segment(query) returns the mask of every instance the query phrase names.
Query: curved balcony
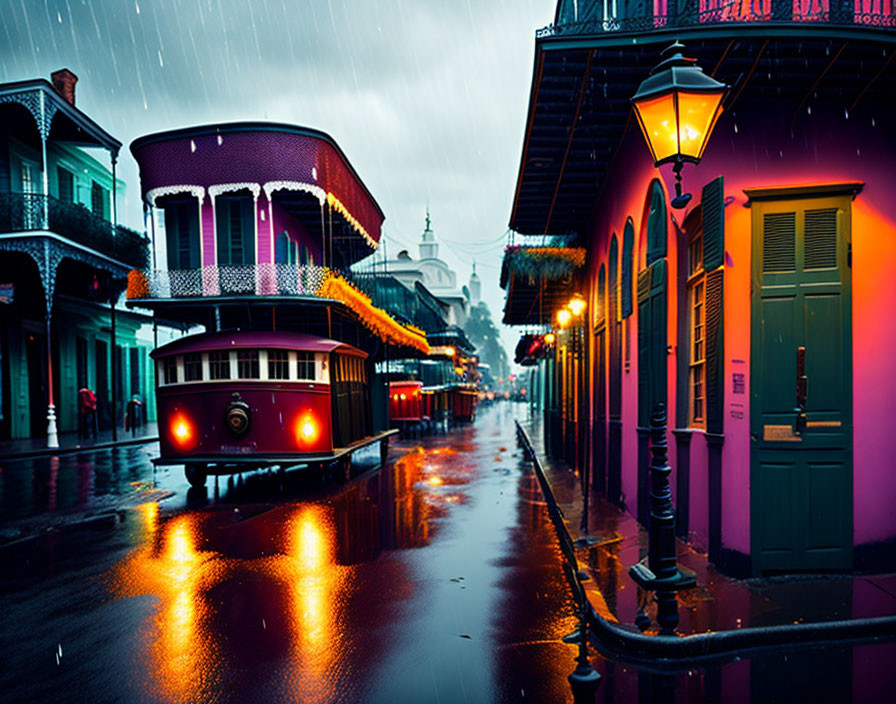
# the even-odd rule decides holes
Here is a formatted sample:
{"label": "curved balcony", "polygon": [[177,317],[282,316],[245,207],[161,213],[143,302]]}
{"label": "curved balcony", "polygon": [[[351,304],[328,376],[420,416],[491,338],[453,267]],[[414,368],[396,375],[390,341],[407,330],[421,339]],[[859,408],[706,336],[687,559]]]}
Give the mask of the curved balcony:
{"label": "curved balcony", "polygon": [[52,232],[131,267],[142,268],[148,264],[148,239],[135,231],[120,225],[116,226],[107,220],[96,215],[82,205],[63,201],[51,196],[27,193],[0,193],[0,233]]}
{"label": "curved balcony", "polygon": [[322,266],[272,263],[260,263],[255,265],[237,266],[209,266],[200,268],[138,272],[132,272],[128,287],[128,299],[171,299],[219,296],[270,295],[315,296],[327,276],[328,269]]}
{"label": "curved balcony", "polygon": [[643,32],[663,28],[762,23],[771,24],[822,25],[851,27],[896,28],[896,4],[891,0],[636,0],[632,2],[618,3],[616,12],[605,12],[606,0],[559,0],[554,23],[536,32],[536,38],[576,35]]}

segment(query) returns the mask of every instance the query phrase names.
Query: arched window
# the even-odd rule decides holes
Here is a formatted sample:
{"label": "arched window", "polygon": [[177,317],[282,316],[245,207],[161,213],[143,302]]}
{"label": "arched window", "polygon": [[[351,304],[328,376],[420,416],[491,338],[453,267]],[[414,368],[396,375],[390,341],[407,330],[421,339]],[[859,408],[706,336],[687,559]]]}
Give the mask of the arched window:
{"label": "arched window", "polygon": [[631,315],[633,311],[633,299],[632,284],[634,228],[632,218],[629,217],[625,226],[623,240],[620,284],[621,288],[620,304],[621,308],[621,317],[624,319]]}
{"label": "arched window", "polygon": [[601,324],[605,321],[606,313],[606,266],[601,264],[598,275],[597,301],[595,308],[595,326]]}
{"label": "arched window", "polygon": [[651,185],[649,210],[647,220],[647,244],[646,263],[648,267],[657,260],[666,256],[667,250],[667,213],[665,201],[665,195],[659,181],[655,179]]}
{"label": "arched window", "polygon": [[298,263],[298,244],[289,238],[288,234],[285,230],[276,237],[275,260],[277,264],[294,264]]}
{"label": "arched window", "polygon": [[619,319],[618,294],[618,290],[617,286],[618,280],[618,242],[615,232],[612,236],[609,251],[608,274],[609,272],[609,301],[608,318],[611,323]]}

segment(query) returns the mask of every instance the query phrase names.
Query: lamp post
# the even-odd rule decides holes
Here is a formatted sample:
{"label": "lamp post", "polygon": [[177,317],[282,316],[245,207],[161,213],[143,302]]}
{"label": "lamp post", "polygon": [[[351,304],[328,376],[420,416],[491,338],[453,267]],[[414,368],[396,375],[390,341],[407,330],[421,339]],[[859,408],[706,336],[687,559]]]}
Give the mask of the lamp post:
{"label": "lamp post", "polygon": [[676,209],[684,208],[691,199],[691,194],[682,194],[681,171],[685,162],[699,163],[709,138],[722,111],[722,102],[728,90],[728,86],[704,74],[695,59],[686,57],[680,52],[685,48],[681,43],[676,42],[663,51],[664,58],[641,84],[632,99],[634,110],[656,167],[673,161],[676,180],[675,189],[676,195],[671,204]]}
{"label": "lamp post", "polygon": [[[694,59],[684,57],[681,51],[685,47],[676,41],[662,53],[664,58],[641,84],[632,99],[633,106],[656,167],[673,161],[676,180],[672,208],[683,209],[691,199],[691,193],[682,193],[681,172],[684,162],[699,163],[713,129],[722,111],[722,102],[728,90],[727,86],[704,74]],[[695,573],[677,566],[675,535],[675,513],[669,480],[671,468],[668,464],[666,435],[667,421],[665,403],[656,405],[651,418],[650,508],[647,565],[642,561],[630,567],[629,574],[642,589],[654,592],[657,604],[657,620],[662,635],[674,635],[679,620],[676,592],[696,585]],[[650,624],[644,612],[638,614],[636,622],[643,630]]]}

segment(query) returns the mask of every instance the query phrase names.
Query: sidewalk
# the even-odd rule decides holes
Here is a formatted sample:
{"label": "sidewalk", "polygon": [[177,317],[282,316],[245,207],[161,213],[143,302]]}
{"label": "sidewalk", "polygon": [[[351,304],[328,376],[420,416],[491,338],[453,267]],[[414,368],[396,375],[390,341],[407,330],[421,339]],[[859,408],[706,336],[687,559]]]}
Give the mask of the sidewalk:
{"label": "sidewalk", "polygon": [[[582,524],[584,499],[579,476],[564,463],[545,456],[540,418],[518,420],[518,427],[529,442],[536,458],[536,471],[541,470],[563,518],[560,530],[566,529],[573,544],[586,595],[590,601],[592,626],[598,639],[613,648],[637,656],[647,655],[674,658],[691,658],[718,655],[735,649],[781,645],[788,643],[887,636],[896,638],[896,575],[796,575],[768,578],[733,579],[718,572],[705,555],[677,539],[678,563],[696,573],[697,587],[679,593],[679,636],[658,636],[652,595],[646,594],[630,577],[627,569],[647,555],[648,534],[633,516],[594,493],[590,496],[587,527]],[[643,635],[634,625],[636,613],[643,604],[652,620],[651,628]]]}
{"label": "sidewalk", "polygon": [[98,432],[97,438],[79,439],[77,432],[67,432],[58,434],[59,447],[54,449],[47,448],[46,437],[22,439],[0,442],[0,459],[13,460],[45,456],[54,456],[86,450],[97,450],[120,446],[146,443],[158,441],[158,430],[155,421],[138,427],[135,433],[119,428],[117,441],[113,441],[111,429]]}

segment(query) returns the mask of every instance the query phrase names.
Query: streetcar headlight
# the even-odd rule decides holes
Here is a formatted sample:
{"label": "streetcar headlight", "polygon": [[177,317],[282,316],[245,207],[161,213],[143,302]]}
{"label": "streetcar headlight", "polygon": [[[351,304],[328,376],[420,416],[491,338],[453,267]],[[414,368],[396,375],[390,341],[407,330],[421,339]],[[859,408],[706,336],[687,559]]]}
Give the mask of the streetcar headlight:
{"label": "streetcar headlight", "polygon": [[195,427],[189,418],[184,413],[178,413],[172,416],[170,423],[170,431],[173,442],[179,449],[190,449],[195,445],[196,435]]}
{"label": "streetcar headlight", "polygon": [[301,446],[306,446],[314,444],[317,440],[320,434],[320,428],[316,419],[309,412],[300,416],[296,422],[295,427],[295,432],[297,443]]}

